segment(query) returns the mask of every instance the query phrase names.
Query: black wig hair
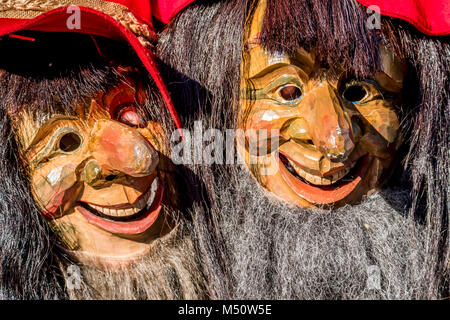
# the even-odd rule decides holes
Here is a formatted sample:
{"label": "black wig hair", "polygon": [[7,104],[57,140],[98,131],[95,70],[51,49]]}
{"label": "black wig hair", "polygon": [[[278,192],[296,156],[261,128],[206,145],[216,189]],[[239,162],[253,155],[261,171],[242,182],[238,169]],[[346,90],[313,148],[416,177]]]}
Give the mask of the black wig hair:
{"label": "black wig hair", "polygon": [[88,101],[98,93],[121,80],[121,76],[116,72],[110,62],[139,68],[148,88],[149,96],[145,108],[148,117],[153,117],[161,123],[164,130],[171,131],[173,123],[154,84],[128,46],[104,38],[78,34],[34,32],[23,32],[27,37],[31,37],[34,41],[23,40],[7,36],[0,40],[0,236],[0,296],[4,299],[63,299],[68,297],[61,268],[74,262],[65,250],[39,210],[31,194],[26,165],[22,160],[18,141],[15,137],[11,114],[19,112],[24,108],[32,112],[37,121],[43,121],[55,113],[75,114],[75,104]]}
{"label": "black wig hair", "polygon": [[[160,59],[164,62],[166,82],[186,128],[191,129],[194,121],[202,118],[207,113],[207,125],[218,129],[234,128],[234,121],[239,93],[242,30],[247,13],[247,0],[228,1],[200,0],[185,9],[163,32],[157,47]],[[203,252],[201,255],[212,299],[233,299],[233,281],[230,269],[231,258],[227,250],[224,238],[219,228],[221,217],[221,209],[214,206],[215,200],[222,195],[214,193],[212,186],[215,182],[214,176],[222,174],[221,169],[213,165],[209,174],[205,174],[205,169],[198,166],[192,169],[202,182],[203,208],[196,211],[205,214],[196,214],[193,221],[196,232],[194,239]]]}
{"label": "black wig hair", "polygon": [[[427,235],[426,253],[428,270],[429,288],[422,296],[433,298],[436,291],[445,298],[449,293],[449,271],[450,259],[448,230],[449,226],[448,197],[449,166],[448,157],[450,90],[450,45],[448,37],[431,37],[418,32],[410,25],[394,18],[382,17],[381,30],[368,30],[366,26],[367,14],[365,8],[353,0],[338,1],[332,0],[268,0],[264,26],[260,36],[261,44],[270,52],[288,52],[298,46],[316,50],[324,65],[338,64],[361,76],[379,67],[379,45],[383,44],[405,60],[409,68],[409,74],[405,84],[405,107],[402,123],[405,141],[400,184],[410,191],[410,218],[420,222],[425,226]],[[183,113],[189,125],[195,117],[203,112],[209,125],[216,128],[235,128],[239,98],[240,62],[247,57],[243,45],[246,34],[245,30],[254,12],[257,0],[207,1],[201,0],[186,8],[164,31],[158,45],[159,55],[169,68],[181,74],[181,81],[169,87],[173,92],[174,98],[192,95],[191,103],[183,101]],[[224,237],[218,226],[221,216],[221,209],[212,207],[210,216],[197,218],[198,239],[204,251],[204,261],[215,297],[228,298],[233,296],[233,285],[229,269],[230,259],[222,245]],[[206,188],[205,197],[212,199],[219,196],[207,185],[213,185],[215,176],[226,175],[226,169],[212,166],[209,175],[205,169],[202,173]]]}

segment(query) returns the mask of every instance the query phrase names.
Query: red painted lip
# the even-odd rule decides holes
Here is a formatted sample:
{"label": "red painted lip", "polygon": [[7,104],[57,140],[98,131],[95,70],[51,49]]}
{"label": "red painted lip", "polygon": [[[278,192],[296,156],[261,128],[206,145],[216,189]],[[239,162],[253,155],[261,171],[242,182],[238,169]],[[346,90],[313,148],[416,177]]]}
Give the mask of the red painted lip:
{"label": "red painted lip", "polygon": [[331,204],[342,200],[355,190],[356,188],[361,182],[366,173],[370,163],[369,155],[363,156],[362,162],[357,169],[356,178],[352,181],[346,182],[338,186],[314,186],[303,182],[289,172],[280,159],[279,160],[279,168],[281,175],[288,186],[302,198],[313,204]]}
{"label": "red painted lip", "polygon": [[122,222],[114,221],[102,218],[92,213],[88,210],[80,206],[76,206],[77,210],[85,217],[88,222],[102,229],[111,233],[120,234],[139,234],[145,231],[151,227],[154,223],[158,217],[162,207],[161,201],[163,196],[164,190],[162,183],[160,183],[156,192],[154,201],[146,213],[139,217],[139,219],[132,221]]}

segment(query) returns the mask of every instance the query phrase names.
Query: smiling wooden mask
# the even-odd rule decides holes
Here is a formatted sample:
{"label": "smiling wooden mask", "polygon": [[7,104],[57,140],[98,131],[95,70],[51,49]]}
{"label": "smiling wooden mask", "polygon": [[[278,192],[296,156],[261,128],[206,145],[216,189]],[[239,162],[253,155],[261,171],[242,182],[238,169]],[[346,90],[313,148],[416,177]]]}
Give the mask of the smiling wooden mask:
{"label": "smiling wooden mask", "polygon": [[[241,94],[238,118],[238,127],[246,132],[245,138],[238,139],[238,148],[245,161],[259,182],[272,193],[288,202],[301,206],[338,206],[359,201],[362,197],[376,189],[388,174],[401,141],[398,107],[401,97],[406,66],[387,50],[382,47],[382,70],[364,79],[356,78],[347,70],[342,70],[337,66],[323,67],[313,51],[308,52],[299,46],[292,55],[269,53],[258,43],[258,36],[261,30],[266,5],[265,1],[260,1],[250,24],[249,35],[243,46],[246,50],[241,67]],[[270,145],[265,153],[253,152],[252,145]]]}
{"label": "smiling wooden mask", "polygon": [[16,131],[29,174],[32,194],[37,204],[65,245],[76,253],[102,259],[126,259],[140,256],[149,250],[152,241],[167,232],[169,228],[162,213],[163,194],[173,192],[172,182],[165,169],[169,165],[161,161],[161,155],[166,154],[163,131],[157,121],[148,121],[143,108],[147,95],[139,78],[129,67],[118,69],[122,79],[105,92],[100,93],[85,104],[81,104],[76,108],[78,116],[58,113],[51,116],[40,125],[26,109],[14,115]]}

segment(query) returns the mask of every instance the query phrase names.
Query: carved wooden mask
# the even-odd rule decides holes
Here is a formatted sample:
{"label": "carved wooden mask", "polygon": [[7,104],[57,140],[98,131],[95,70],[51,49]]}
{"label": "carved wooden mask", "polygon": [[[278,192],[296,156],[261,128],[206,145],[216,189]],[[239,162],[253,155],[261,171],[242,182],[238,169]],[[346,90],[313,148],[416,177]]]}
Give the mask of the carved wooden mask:
{"label": "carved wooden mask", "polygon": [[[269,53],[258,44],[258,35],[261,31],[266,5],[265,1],[260,1],[253,17],[244,48],[248,48],[241,66],[241,95],[237,126],[244,130],[256,130],[244,139],[238,139],[238,149],[253,173],[263,186],[277,196],[291,203],[301,206],[320,206],[325,205],[338,206],[358,201],[378,186],[390,167],[401,141],[397,108],[401,97],[405,67],[395,56],[383,48],[383,70],[365,79],[358,79],[338,67],[322,68],[313,50],[309,53],[299,46],[293,55]],[[277,148],[267,148],[266,154],[252,153],[249,144],[265,145],[261,130],[279,130],[276,135],[267,134],[267,144],[272,146],[275,139],[278,143]]]}
{"label": "carved wooden mask", "polygon": [[55,114],[40,126],[26,110],[15,115],[16,134],[23,152],[23,157],[27,164],[33,197],[38,205],[66,246],[82,256],[105,259],[128,259],[145,253],[150,247],[153,240],[168,231],[161,212],[163,195],[166,186],[172,183],[162,170],[163,166],[160,155],[166,154],[163,131],[158,122],[145,120],[141,109],[147,94],[137,76],[127,72],[132,68],[121,68],[125,78],[106,92],[101,92],[86,105],[77,106],[79,116]]}

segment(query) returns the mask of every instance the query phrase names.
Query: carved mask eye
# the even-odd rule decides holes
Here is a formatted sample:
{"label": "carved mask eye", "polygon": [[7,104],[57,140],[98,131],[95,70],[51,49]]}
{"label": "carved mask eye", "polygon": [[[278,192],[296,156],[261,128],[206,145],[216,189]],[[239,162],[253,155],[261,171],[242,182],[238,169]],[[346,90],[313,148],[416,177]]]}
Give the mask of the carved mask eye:
{"label": "carved mask eye", "polygon": [[302,92],[301,89],[294,85],[286,85],[279,89],[279,93],[280,97],[287,101],[293,101],[298,99],[302,96]]}
{"label": "carved mask eye", "polygon": [[134,105],[127,105],[116,109],[116,117],[117,121],[121,122],[129,126],[134,127],[141,127],[145,126],[144,120]]}
{"label": "carved mask eye", "polygon": [[345,89],[343,93],[343,97],[348,101],[353,103],[357,103],[362,101],[367,95],[367,90],[362,85],[358,84],[354,84],[349,86]]}
{"label": "carved mask eye", "polygon": [[64,134],[61,138],[60,137],[58,148],[59,146],[59,149],[65,152],[73,152],[77,150],[81,145],[82,141],[80,136],[76,133],[72,132]]}

